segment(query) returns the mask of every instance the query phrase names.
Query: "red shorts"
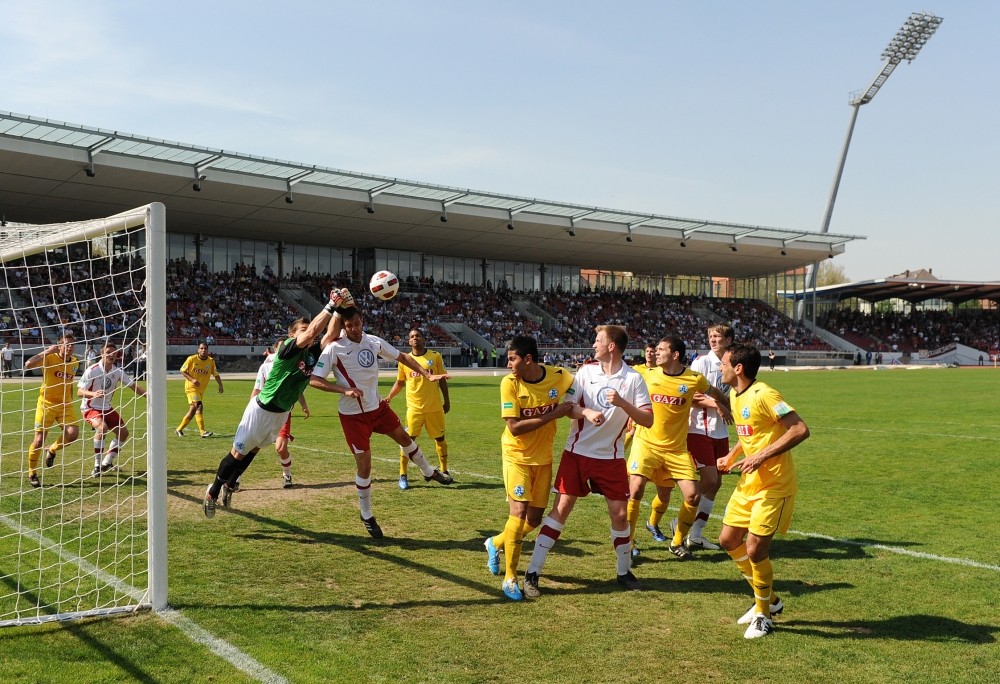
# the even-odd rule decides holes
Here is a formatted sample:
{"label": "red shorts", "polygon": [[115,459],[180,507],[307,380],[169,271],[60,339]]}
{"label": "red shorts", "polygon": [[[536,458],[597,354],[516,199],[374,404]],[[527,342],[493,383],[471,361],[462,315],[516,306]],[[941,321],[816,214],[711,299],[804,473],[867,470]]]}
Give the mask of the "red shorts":
{"label": "red shorts", "polygon": [[290,433],[291,417],[290,413],[285,423],[282,427],[280,431],[278,436],[286,439],[291,442],[294,439]]}
{"label": "red shorts", "polygon": [[597,459],[579,455],[569,451],[563,451],[559,467],[555,479],[554,488],[558,493],[579,497],[592,493],[603,495],[606,499],[622,501],[629,499],[629,491],[627,467],[624,459]]}
{"label": "red shorts", "polygon": [[124,425],[119,413],[113,409],[102,411],[95,409],[90,409],[84,412],[84,419],[96,429],[102,421],[106,425],[107,429],[113,429]]}
{"label": "red shorts", "polygon": [[718,459],[726,456],[730,448],[728,438],[713,438],[706,435],[694,433],[687,433],[687,448],[698,469],[705,467],[716,467]]}
{"label": "red shorts", "polygon": [[377,409],[370,412],[358,414],[339,414],[340,420],[348,446],[354,454],[359,454],[370,450],[370,438],[373,433],[386,434],[390,433],[401,426],[399,418],[387,403],[383,399]]}

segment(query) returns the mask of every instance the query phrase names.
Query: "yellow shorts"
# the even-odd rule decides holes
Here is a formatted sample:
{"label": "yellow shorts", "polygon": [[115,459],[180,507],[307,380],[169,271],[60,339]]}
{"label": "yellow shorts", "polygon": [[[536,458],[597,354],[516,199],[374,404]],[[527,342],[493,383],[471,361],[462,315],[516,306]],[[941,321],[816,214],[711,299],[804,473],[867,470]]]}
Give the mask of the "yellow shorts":
{"label": "yellow shorts", "polygon": [[34,424],[34,430],[37,432],[47,430],[57,423],[65,426],[66,425],[76,423],[80,421],[80,416],[77,410],[75,403],[70,403],[54,405],[44,404],[40,402],[36,406],[36,410]]}
{"label": "yellow shorts", "polygon": [[443,411],[421,412],[408,409],[406,415],[406,424],[405,428],[408,434],[411,438],[415,438],[419,436],[423,428],[426,428],[428,436],[435,440],[444,437],[445,433],[445,415]]}
{"label": "yellow shorts", "polygon": [[503,462],[503,472],[506,494],[512,501],[527,502],[530,507],[543,509],[547,507],[552,483],[552,463],[541,465],[529,465],[517,463],[511,463],[505,458]]}
{"label": "yellow shorts", "polygon": [[750,499],[737,490],[732,495],[726,508],[723,521],[723,525],[748,530],[757,537],[771,537],[777,532],[784,534],[789,529],[794,509],[794,495],[782,498],[769,498],[763,497]]}
{"label": "yellow shorts", "polygon": [[644,441],[637,439],[633,443],[628,462],[628,475],[640,475],[661,486],[674,486],[666,481],[679,480],[699,480],[695,465],[688,451],[675,452],[656,448]]}
{"label": "yellow shorts", "polygon": [[201,403],[203,400],[204,392],[198,392],[196,391],[192,392],[188,391],[190,392],[186,392],[187,401],[189,405],[194,404]]}

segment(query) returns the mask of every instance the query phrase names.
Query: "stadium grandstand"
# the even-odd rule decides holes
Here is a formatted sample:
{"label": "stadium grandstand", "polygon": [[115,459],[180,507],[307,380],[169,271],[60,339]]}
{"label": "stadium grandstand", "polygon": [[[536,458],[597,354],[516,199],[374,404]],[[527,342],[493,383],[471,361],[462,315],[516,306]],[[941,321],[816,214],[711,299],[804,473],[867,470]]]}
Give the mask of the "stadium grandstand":
{"label": "stadium grandstand", "polygon": [[[0,208],[4,223],[54,223],[106,216],[152,201],[167,206],[168,354],[176,360],[191,353],[198,340],[208,339],[225,363],[256,368],[261,349],[281,335],[289,318],[318,309],[331,286],[347,286],[360,295],[371,273],[388,268],[405,282],[400,296],[389,304],[366,299],[370,330],[402,346],[408,327],[420,324],[451,366],[503,363],[497,351],[515,331],[536,334],[550,359],[571,363],[586,357],[594,321],[623,323],[633,332],[638,356],[642,343],[672,331],[698,350],[706,324],[732,321],[739,337],[778,354],[787,365],[845,365],[870,352],[883,354],[886,362],[945,358],[925,352],[955,345],[994,355],[998,346],[996,303],[1000,287],[928,287],[928,280],[905,282],[902,290],[857,283],[805,291],[805,267],[840,255],[859,236],[791,230],[592,207],[429,184],[284,161],[0,112]],[[71,263],[43,270],[31,268],[34,256],[6,268],[8,300],[0,302],[0,334],[26,355],[85,316],[74,310],[65,273]],[[906,312],[872,306],[883,294],[912,303]],[[27,300],[53,304],[46,321],[30,316]],[[114,332],[117,291],[106,294],[108,334]],[[794,321],[794,303],[812,302],[807,319]],[[914,300],[916,289],[933,296]]]}

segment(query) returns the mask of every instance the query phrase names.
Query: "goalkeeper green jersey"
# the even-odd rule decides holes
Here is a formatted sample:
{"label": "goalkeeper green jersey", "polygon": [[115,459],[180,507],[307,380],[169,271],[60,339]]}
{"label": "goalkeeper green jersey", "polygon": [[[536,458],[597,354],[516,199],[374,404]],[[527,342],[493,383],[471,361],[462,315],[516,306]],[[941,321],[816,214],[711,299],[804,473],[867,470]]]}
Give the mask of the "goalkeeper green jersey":
{"label": "goalkeeper green jersey", "polygon": [[321,352],[319,342],[307,348],[297,348],[294,338],[289,338],[281,344],[273,361],[272,368],[268,375],[267,380],[257,399],[261,407],[271,412],[285,412],[290,410],[308,385],[312,372]]}

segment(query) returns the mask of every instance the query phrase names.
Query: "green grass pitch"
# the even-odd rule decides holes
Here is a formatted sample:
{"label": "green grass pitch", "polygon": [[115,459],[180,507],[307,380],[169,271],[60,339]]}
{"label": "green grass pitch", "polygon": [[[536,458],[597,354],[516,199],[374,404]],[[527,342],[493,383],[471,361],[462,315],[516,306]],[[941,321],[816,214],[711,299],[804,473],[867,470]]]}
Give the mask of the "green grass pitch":
{"label": "green grass pitch", "polygon": [[[760,377],[777,387],[808,424],[813,436],[795,451],[800,487],[791,533],[773,543],[775,585],[786,606],[773,636],[747,643],[735,621],[750,605],[750,590],[724,552],[700,552],[693,562],[679,562],[640,527],[641,562],[634,569],[645,590],[631,593],[618,590],[604,501],[593,497],[580,501],[544,570],[541,599],[515,604],[502,597],[499,580],[486,571],[483,538],[501,528],[507,516],[500,474],[498,377],[453,377],[447,433],[454,487],[426,484],[413,466],[410,491],[397,490],[397,448],[384,437],[375,438],[373,506],[387,538],[372,541],[358,519],[353,460],[343,443],[334,396],[309,390],[312,418],[294,417],[292,450],[297,488],[284,490],[273,449],[260,452],[230,510],[205,520],[200,503],[250,394],[250,381],[226,380],[226,393],[206,395],[206,417],[213,439],[172,435],[185,406],[181,382],[169,382],[169,526],[170,604],[182,617],[291,682],[1000,682],[1000,552],[990,533],[1000,481],[1000,377],[994,369],[939,369],[935,370],[765,372]],[[148,614],[0,630],[0,682],[241,682],[256,681],[171,623]],[[720,518],[736,477],[726,477],[708,533],[717,536]],[[432,464],[437,461],[427,436],[418,440]],[[530,553],[532,534],[521,560],[522,574]],[[568,425],[563,421],[556,444],[558,453]]]}

